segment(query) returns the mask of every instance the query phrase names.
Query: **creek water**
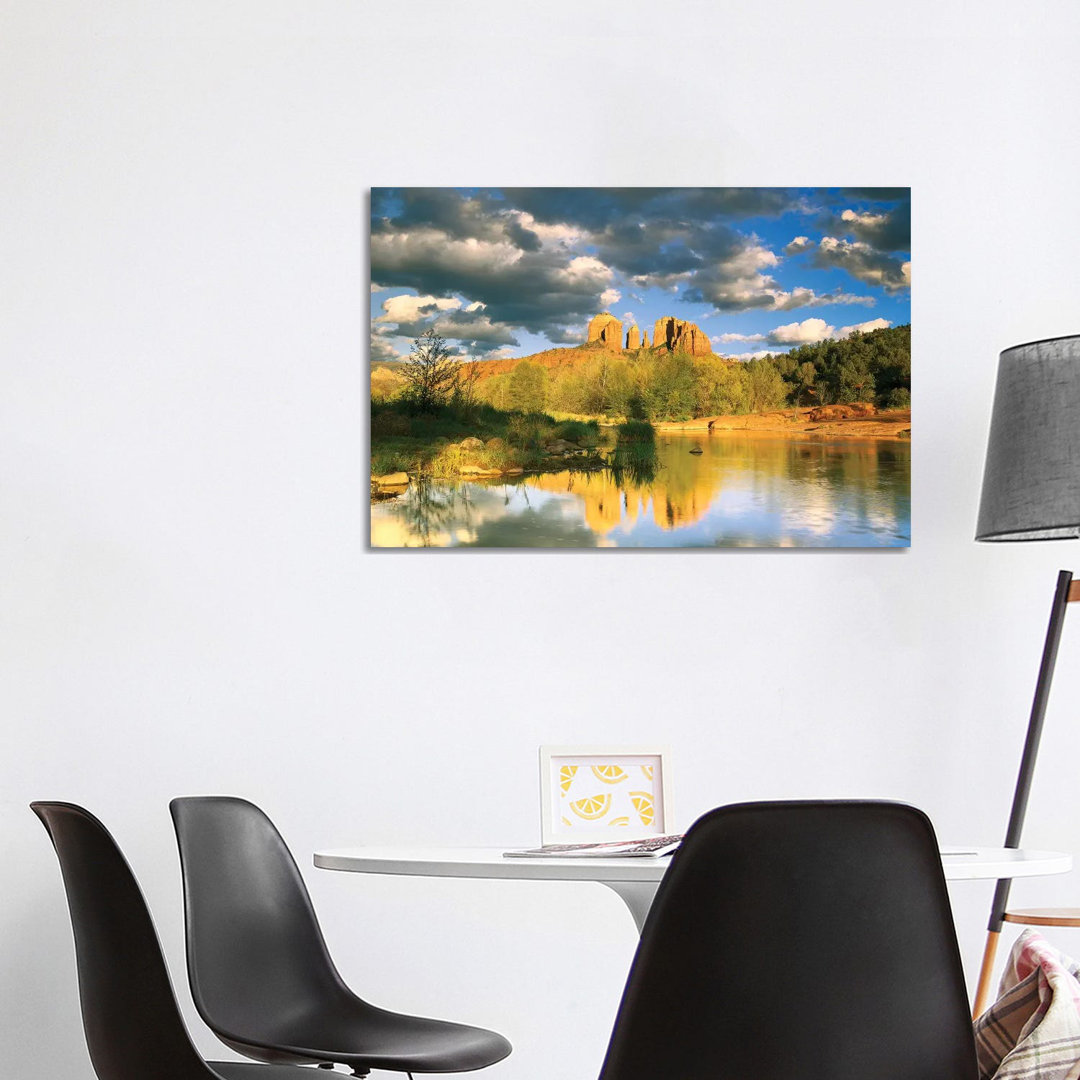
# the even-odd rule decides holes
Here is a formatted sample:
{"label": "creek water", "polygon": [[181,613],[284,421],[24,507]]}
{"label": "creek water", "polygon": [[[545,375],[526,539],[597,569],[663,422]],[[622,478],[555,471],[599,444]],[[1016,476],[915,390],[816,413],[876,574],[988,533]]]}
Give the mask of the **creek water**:
{"label": "creek water", "polygon": [[371,542],[373,547],[624,547],[647,548],[712,547],[905,547],[910,545],[910,442],[905,440],[829,438],[734,432],[657,435],[655,470],[565,471],[483,481],[431,481],[413,485],[396,498],[371,504]]}

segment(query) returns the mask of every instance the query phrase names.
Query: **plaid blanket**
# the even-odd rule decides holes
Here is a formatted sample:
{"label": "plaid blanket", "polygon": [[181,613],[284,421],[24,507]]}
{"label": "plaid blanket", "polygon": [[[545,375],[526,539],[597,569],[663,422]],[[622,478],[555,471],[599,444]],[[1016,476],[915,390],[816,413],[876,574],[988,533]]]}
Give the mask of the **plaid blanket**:
{"label": "plaid blanket", "polygon": [[1051,947],[1038,932],[1028,929],[1021,934],[1012,948],[1000,985],[998,999],[975,1023],[975,1032],[980,1080],[1080,1080],[1080,965]]}

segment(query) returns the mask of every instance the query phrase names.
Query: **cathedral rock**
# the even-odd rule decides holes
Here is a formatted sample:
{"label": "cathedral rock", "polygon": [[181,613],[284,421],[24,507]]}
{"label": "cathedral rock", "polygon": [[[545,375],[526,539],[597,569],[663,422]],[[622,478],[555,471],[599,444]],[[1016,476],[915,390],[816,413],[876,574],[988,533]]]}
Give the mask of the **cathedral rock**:
{"label": "cathedral rock", "polygon": [[606,311],[593,317],[588,324],[588,342],[598,341],[602,343],[608,348],[618,351],[622,349],[622,322]]}
{"label": "cathedral rock", "polygon": [[671,352],[684,352],[694,355],[708,356],[713,352],[709,338],[696,324],[671,317],[664,317],[656,321],[654,335],[654,346],[666,345]]}
{"label": "cathedral rock", "polygon": [[[712,347],[709,338],[696,324],[667,316],[656,321],[652,347],[665,347],[672,352],[685,352],[692,355],[705,356],[712,354]],[[623,323],[609,312],[603,312],[594,316],[587,325],[587,342],[599,342],[606,348],[616,351],[646,349],[650,347],[648,333],[641,331],[637,325],[632,325],[623,337]]]}

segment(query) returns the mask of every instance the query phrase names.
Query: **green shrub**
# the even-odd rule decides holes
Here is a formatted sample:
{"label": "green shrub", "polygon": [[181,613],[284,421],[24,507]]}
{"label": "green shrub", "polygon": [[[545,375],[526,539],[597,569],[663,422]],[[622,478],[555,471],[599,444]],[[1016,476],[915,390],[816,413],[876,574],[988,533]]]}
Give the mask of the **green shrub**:
{"label": "green shrub", "polygon": [[586,448],[594,448],[601,442],[600,424],[594,420],[587,421],[567,420],[558,424],[556,428],[556,436]]}

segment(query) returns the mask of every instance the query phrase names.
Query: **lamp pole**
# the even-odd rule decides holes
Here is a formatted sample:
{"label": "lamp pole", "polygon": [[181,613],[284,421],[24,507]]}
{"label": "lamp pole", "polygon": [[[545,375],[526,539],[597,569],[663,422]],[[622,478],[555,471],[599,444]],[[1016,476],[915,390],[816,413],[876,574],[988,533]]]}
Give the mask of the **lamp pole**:
{"label": "lamp pole", "polygon": [[[1080,599],[1080,589],[1073,586],[1073,574],[1063,569],[1058,576],[1045,642],[1004,844],[1007,849],[1019,847],[1042,731],[1067,605],[1071,601]],[[987,936],[972,1014],[976,1019],[984,1011],[990,989],[990,982],[1012,880],[1005,878],[997,881],[991,908]]]}

